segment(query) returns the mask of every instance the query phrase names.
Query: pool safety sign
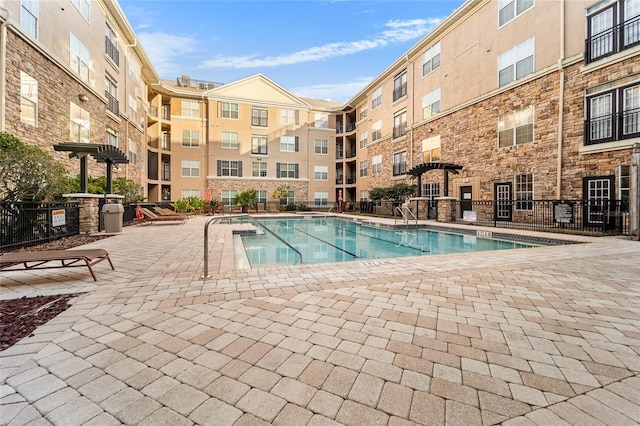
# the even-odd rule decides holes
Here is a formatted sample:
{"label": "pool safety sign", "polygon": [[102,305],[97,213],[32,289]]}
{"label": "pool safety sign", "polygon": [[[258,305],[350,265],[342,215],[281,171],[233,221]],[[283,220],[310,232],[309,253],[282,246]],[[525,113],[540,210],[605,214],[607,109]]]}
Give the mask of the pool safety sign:
{"label": "pool safety sign", "polygon": [[566,224],[574,224],[574,204],[570,202],[564,201],[555,201],[553,204],[553,214],[555,223]]}
{"label": "pool safety sign", "polygon": [[63,209],[60,209],[56,210],[52,210],[52,225],[53,227],[64,226],[66,223],[65,210]]}

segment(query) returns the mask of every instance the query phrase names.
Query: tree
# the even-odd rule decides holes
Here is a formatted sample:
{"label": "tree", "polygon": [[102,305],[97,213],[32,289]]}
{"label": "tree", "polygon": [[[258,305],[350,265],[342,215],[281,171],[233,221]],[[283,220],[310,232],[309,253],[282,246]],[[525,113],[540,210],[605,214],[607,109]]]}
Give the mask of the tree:
{"label": "tree", "polygon": [[0,201],[7,201],[12,202],[29,200],[44,201],[50,201],[61,198],[62,194],[70,191],[68,174],[64,166],[60,163],[50,154],[35,146],[27,145],[11,134],[4,132],[0,132]]}
{"label": "tree", "polygon": [[257,208],[257,191],[254,189],[250,189],[245,191],[238,194],[233,198],[232,203],[241,207],[243,213],[246,213],[249,207]]}
{"label": "tree", "polygon": [[287,198],[289,197],[290,187],[290,186],[286,184],[282,184],[275,188],[275,189],[272,194],[272,198],[280,200],[280,204],[282,205],[286,203]]}

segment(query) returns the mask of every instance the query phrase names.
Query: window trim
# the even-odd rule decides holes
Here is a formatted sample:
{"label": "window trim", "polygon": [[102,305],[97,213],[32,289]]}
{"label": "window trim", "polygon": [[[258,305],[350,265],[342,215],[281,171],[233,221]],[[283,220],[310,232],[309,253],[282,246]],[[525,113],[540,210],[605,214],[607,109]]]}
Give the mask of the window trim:
{"label": "window trim", "polygon": [[[221,106],[221,118],[226,119],[238,119],[239,117],[239,108],[237,103],[227,102],[220,102]],[[227,106],[227,108],[224,107]]]}
{"label": "window trim", "polygon": [[[20,73],[20,122],[34,127],[38,127],[38,116],[39,94],[38,80],[21,70]],[[31,109],[33,109],[33,119],[22,113],[27,105]],[[25,97],[25,87],[30,85],[29,95]],[[25,83],[27,79],[31,80],[33,83],[29,84]],[[31,92],[35,86],[35,94]]]}

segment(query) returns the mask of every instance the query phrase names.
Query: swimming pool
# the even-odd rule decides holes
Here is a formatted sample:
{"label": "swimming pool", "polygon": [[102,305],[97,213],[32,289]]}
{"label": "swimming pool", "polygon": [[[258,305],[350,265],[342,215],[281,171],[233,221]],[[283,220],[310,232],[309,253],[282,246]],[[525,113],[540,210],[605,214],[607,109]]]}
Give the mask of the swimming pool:
{"label": "swimming pool", "polygon": [[497,250],[534,247],[540,245],[526,242],[487,238],[470,235],[424,229],[390,228],[330,217],[313,216],[301,218],[267,218],[249,221],[259,229],[257,234],[244,233],[240,236],[251,267],[338,262],[455,253],[476,251]]}

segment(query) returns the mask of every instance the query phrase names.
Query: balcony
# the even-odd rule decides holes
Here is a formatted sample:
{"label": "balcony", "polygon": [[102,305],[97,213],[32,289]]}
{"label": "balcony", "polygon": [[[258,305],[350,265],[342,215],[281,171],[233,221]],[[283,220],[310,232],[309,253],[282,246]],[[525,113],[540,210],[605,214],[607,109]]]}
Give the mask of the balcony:
{"label": "balcony", "polygon": [[640,43],[640,15],[595,35],[585,40],[585,63],[589,63],[625,50]]}
{"label": "balcony", "polygon": [[105,37],[105,52],[109,58],[113,61],[115,65],[119,67],[119,52],[116,45],[108,38],[110,37]]}
{"label": "balcony", "polygon": [[393,127],[393,138],[398,138],[404,136],[406,133],[407,127],[407,123],[405,122]]}
{"label": "balcony", "polygon": [[584,145],[592,145],[609,142],[623,140],[631,138],[640,137],[640,108],[636,108],[619,113],[591,119],[585,121],[584,133],[585,137]]}
{"label": "balcony", "polygon": [[117,116],[118,114],[119,116],[119,102],[111,93],[107,92],[105,94],[107,101],[107,110],[111,112]]}
{"label": "balcony", "polygon": [[170,105],[163,105],[161,109],[161,118],[164,120],[170,120],[171,118],[171,109]]}
{"label": "balcony", "polygon": [[407,95],[407,83],[402,83],[401,85],[393,89],[393,100],[394,102],[399,99]]}

